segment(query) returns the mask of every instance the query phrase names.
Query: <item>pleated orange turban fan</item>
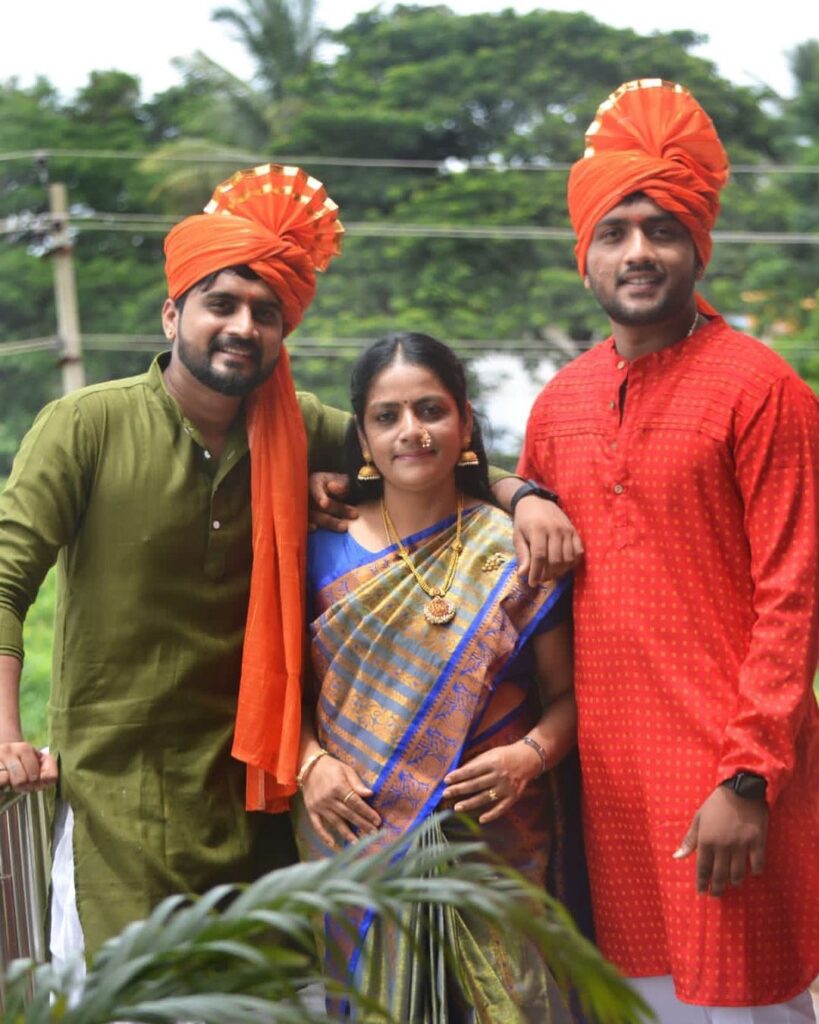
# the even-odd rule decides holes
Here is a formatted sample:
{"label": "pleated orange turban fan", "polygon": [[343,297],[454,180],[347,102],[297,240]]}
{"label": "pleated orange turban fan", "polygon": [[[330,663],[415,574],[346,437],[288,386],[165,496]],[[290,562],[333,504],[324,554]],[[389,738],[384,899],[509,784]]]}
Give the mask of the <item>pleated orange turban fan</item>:
{"label": "pleated orange turban fan", "polygon": [[[307,505],[307,441],[295,393],[287,350],[283,346],[274,374],[247,399],[246,418],[250,451],[253,565],[232,756],[247,763],[247,809],[283,811],[295,789],[300,730],[302,661],[304,648]],[[177,298],[208,274],[235,265],[249,265],[273,290],[281,302],[286,334],[300,322],[316,291],[315,271],[323,271],[340,251],[343,231],[336,204],[326,196],[323,185],[298,168],[270,164],[238,172],[216,188],[204,214],[190,217],[175,226],[165,239],[166,271],[170,298]]]}
{"label": "pleated orange turban fan", "polygon": [[238,172],[217,186],[203,214],[188,217],[173,228],[165,238],[166,274],[170,297],[175,299],[210,273],[235,265],[247,265],[269,284],[281,301],[286,333],[290,333],[298,324],[314,296],[316,287],[315,270],[323,271],[339,252],[343,228],[338,218],[338,208],[327,195],[321,183],[296,167],[268,164]]}
{"label": "pleated orange turban fan", "polygon": [[608,211],[632,194],[640,191],[683,223],[689,231],[703,266],[708,264],[712,248],[711,232],[719,210],[719,192],[728,179],[729,162],[711,119],[685,87],[658,79],[645,79],[624,83],[601,104],[585,136],[585,154],[571,169],[568,186],[568,202],[571,221],[577,237],[575,251],[580,274],[586,274],[586,256],[595,226]]}

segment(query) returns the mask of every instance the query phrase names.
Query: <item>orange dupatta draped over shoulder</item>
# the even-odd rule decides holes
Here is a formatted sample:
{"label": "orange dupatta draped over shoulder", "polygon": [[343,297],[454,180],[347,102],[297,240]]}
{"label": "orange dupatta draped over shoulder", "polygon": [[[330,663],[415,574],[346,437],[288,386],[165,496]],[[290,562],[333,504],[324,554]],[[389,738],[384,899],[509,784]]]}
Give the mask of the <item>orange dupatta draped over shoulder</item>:
{"label": "orange dupatta draped over shoulder", "polygon": [[295,790],[301,719],[301,684],[304,643],[307,510],[307,439],[291,376],[288,352],[283,347],[275,373],[248,401],[247,425],[250,450],[253,560],[240,689],[232,755],[247,763],[247,806],[248,810],[285,811]]}
{"label": "orange dupatta draped over shoulder", "polygon": [[[232,756],[247,763],[247,809],[284,812],[295,789],[301,718],[301,680],[304,640],[307,507],[307,441],[301,412],[296,398],[288,352],[283,345],[274,374],[247,399],[246,416],[250,453],[253,563]],[[321,183],[298,168],[268,164],[237,173],[216,188],[204,214],[188,217],[174,227],[165,239],[166,269],[170,297],[176,299],[212,273],[238,265],[247,265],[270,286],[281,303],[285,335],[297,326],[315,294],[315,271],[323,271],[338,252],[343,231],[336,204],[328,197]]]}

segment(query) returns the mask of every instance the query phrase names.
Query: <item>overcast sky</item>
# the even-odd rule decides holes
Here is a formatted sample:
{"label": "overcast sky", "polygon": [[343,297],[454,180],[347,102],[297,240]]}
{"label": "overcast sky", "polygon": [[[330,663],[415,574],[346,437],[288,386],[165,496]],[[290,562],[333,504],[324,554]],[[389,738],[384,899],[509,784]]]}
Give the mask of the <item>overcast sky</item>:
{"label": "overcast sky", "polygon": [[[86,83],[90,70],[117,68],[140,76],[145,97],[180,81],[171,63],[172,58],[200,49],[242,77],[247,77],[249,66],[242,47],[229,39],[227,27],[210,22],[210,12],[219,5],[241,7],[238,0],[140,0],[136,3],[121,3],[116,0],[39,0],[31,4],[0,0],[0,81],[17,75],[23,85],[30,85],[38,73],[44,75],[67,96]],[[807,38],[819,36],[819,21],[814,0],[775,0],[770,4],[742,4],[728,0],[689,0],[681,5],[636,0],[534,3],[517,0],[507,4],[480,0],[450,0],[448,6],[459,13],[494,11],[510,6],[521,12],[539,8],[585,11],[606,23],[646,33],[656,30],[689,29],[709,36],[710,41],[698,53],[714,61],[723,75],[740,84],[768,84],[782,94],[792,90],[785,54]],[[374,4],[360,0],[320,0],[320,19],[329,28],[346,25],[357,12],[371,9]]]}

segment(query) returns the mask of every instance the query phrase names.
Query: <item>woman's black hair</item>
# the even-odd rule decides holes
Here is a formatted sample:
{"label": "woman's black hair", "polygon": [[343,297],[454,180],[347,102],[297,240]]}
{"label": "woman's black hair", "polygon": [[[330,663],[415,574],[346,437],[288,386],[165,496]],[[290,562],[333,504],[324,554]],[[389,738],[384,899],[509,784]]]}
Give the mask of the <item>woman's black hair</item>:
{"label": "woman's black hair", "polygon": [[[376,377],[399,358],[409,364],[423,367],[433,373],[453,399],[462,417],[466,417],[468,397],[463,364],[449,347],[429,335],[415,332],[394,332],[376,341],[358,357],[351,374],[350,395],[354,418],[348,428],[345,445],[346,470],[350,477],[350,489],[346,500],[355,504],[381,497],[384,483],[380,480],[360,482],[356,476],[365,462],[355,424],[363,428],[365,410],[370,390]],[[455,468],[456,484],[461,491],[489,503],[495,503],[489,484],[487,460],[480,425],[474,416],[470,447],[478,457],[478,465]]]}

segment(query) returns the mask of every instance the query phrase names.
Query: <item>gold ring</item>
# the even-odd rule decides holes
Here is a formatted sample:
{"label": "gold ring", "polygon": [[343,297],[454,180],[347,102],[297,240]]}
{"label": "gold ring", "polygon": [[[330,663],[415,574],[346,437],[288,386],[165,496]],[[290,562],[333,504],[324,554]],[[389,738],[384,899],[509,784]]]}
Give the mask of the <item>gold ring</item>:
{"label": "gold ring", "polygon": [[489,798],[491,802],[497,802],[498,798],[498,793],[494,787],[489,789],[488,794]]}
{"label": "gold ring", "polygon": [[342,803],[347,806],[349,800],[356,795],[354,790],[352,789],[344,796]]}

